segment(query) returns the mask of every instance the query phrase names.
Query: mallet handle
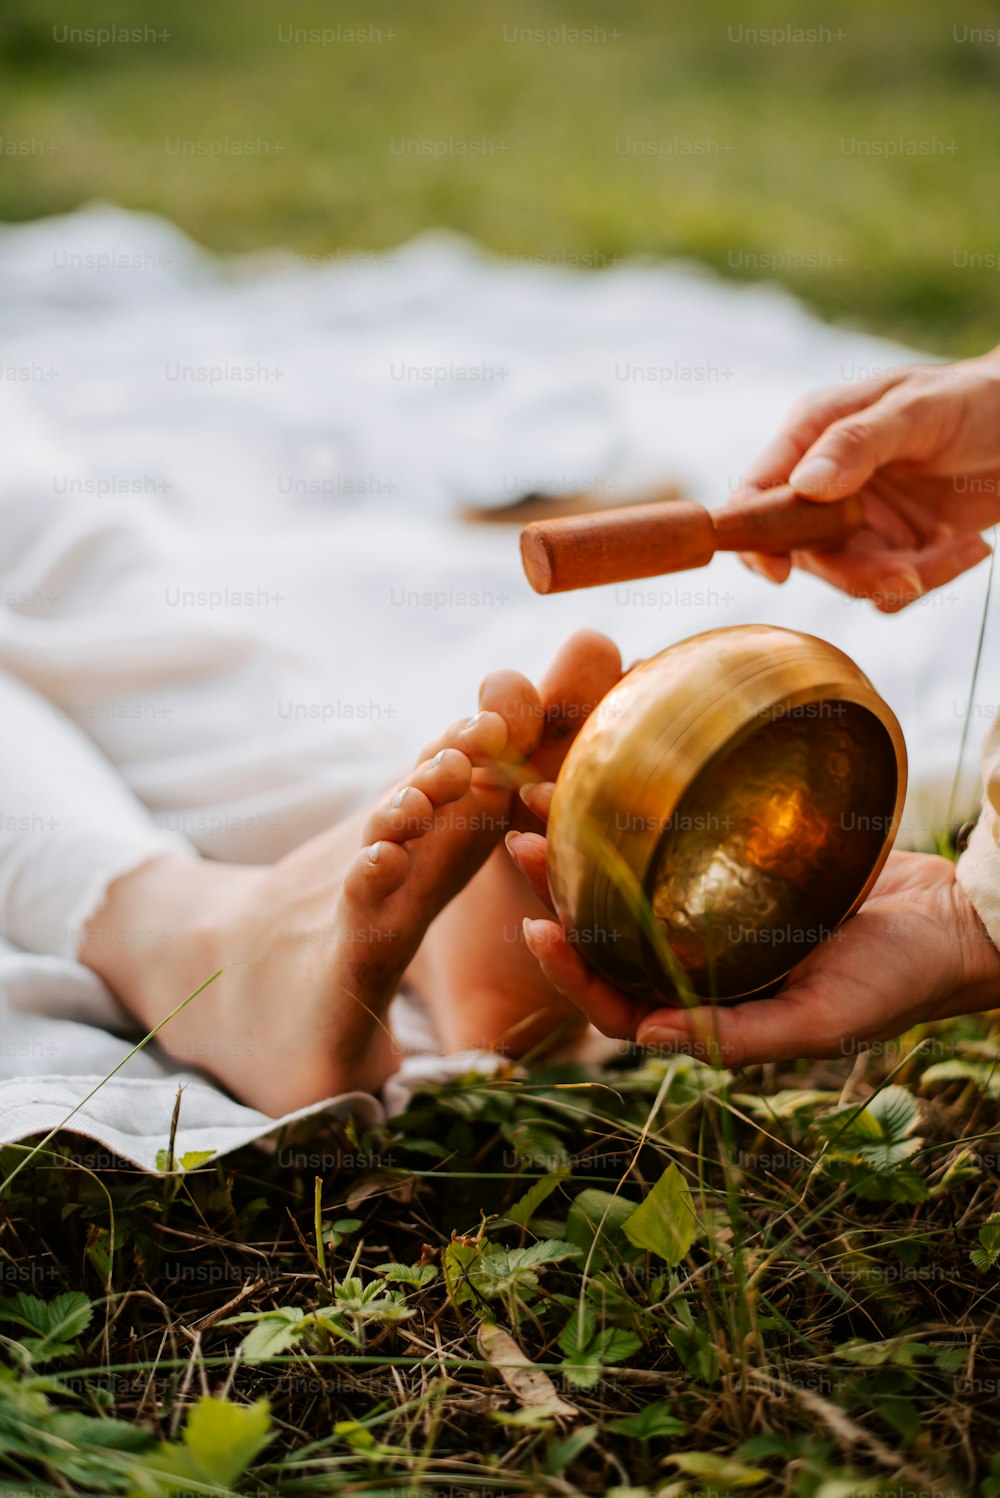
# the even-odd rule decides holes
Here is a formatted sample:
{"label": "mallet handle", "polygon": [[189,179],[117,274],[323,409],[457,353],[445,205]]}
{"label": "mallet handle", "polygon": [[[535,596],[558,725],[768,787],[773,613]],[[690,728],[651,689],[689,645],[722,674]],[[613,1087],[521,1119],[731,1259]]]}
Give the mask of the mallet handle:
{"label": "mallet handle", "polygon": [[831,502],[804,500],[785,484],[712,512],[693,501],[671,501],[531,523],[521,533],[521,554],[526,575],[536,592],[547,594],[704,567],[717,551],[753,551],[780,554],[802,549],[836,550],[863,522],[863,505],[859,496]]}

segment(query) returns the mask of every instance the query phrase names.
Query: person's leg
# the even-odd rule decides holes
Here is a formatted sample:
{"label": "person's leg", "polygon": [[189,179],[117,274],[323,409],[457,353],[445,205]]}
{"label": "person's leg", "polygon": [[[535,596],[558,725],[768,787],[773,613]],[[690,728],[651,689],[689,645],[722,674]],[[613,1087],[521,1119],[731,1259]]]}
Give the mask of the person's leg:
{"label": "person's leg", "polygon": [[[79,958],[94,968],[145,1027],[154,1028],[215,973],[220,975],[166,1024],[157,1038],[173,1056],[210,1071],[242,1099],[274,1115],[347,1090],[374,1090],[399,1064],[385,1013],[404,976],[418,988],[447,1050],[483,1047],[519,1055],[579,1014],[546,980],[522,942],[523,918],[548,913],[511,864],[501,840],[513,826],[540,827],[515,794],[520,783],[552,779],[586,716],[620,676],[620,657],[609,640],[586,631],[564,646],[544,680],[542,698],[517,672],[495,672],[482,684],[479,715],[454,727],[428,751],[405,783],[370,812],[332,828],[267,868],[245,868],[174,856],[151,861],[114,884],[90,924]],[[139,936],[146,931],[155,938],[145,949]]]}
{"label": "person's leg", "polygon": [[245,1102],[276,1115],[341,1092],[376,1089],[399,1064],[384,1016],[431,923],[484,863],[510,827],[511,797],[542,731],[542,704],[526,679],[505,671],[487,679],[480,695],[480,713],[454,726],[429,750],[405,783],[366,814],[337,825],[266,868],[235,867],[172,854],[151,861],[113,883],[90,922],[79,953],[145,1027],[153,1030],[215,973],[220,974],[159,1032],[158,1040],[173,1056],[211,1072]]}

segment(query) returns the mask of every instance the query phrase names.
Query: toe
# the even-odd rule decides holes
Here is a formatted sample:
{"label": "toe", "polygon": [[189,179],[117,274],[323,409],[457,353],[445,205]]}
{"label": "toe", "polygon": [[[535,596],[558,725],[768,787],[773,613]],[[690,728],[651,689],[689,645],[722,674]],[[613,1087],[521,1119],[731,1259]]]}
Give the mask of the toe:
{"label": "toe", "polygon": [[620,680],[622,673],[620,652],[606,636],[587,629],[574,634],[559,651],[541,684],[541,695],[545,710],[546,722],[539,749],[533,759],[534,768],[548,778],[554,779],[570,745],[595,707]]}
{"label": "toe", "polygon": [[512,670],[499,670],[489,674],[480,686],[479,701],[481,710],[493,712],[502,717],[507,727],[507,754],[509,758],[526,760],[538,746],[544,726],[544,710],[540,696],[530,681],[524,675]]}
{"label": "toe", "polygon": [[487,763],[500,758],[507,744],[507,727],[503,717],[492,711],[480,711],[471,717],[457,720],[439,739],[426,748],[421,756],[421,760],[433,758],[443,750],[457,749],[475,763]]}
{"label": "toe", "polygon": [[368,911],[375,920],[379,905],[404,884],[409,865],[409,857],[404,847],[386,839],[361,848],[348,866],[343,885],[343,897],[355,916]]}
{"label": "toe", "polygon": [[389,798],[379,804],[367,820],[362,833],[364,844],[374,844],[384,840],[399,842],[422,836],[433,826],[435,804],[423,790],[409,784],[400,788]]}
{"label": "toe", "polygon": [[583,630],[576,633],[561,647],[544,677],[541,686],[541,697],[550,721],[558,710],[576,709],[575,717],[581,721],[622,677],[622,664],[619,650],[607,636],[593,630]]}
{"label": "toe", "polygon": [[469,757],[456,749],[442,749],[433,758],[420,762],[409,778],[408,784],[423,793],[437,809],[461,798],[469,788],[472,774],[472,765]]}

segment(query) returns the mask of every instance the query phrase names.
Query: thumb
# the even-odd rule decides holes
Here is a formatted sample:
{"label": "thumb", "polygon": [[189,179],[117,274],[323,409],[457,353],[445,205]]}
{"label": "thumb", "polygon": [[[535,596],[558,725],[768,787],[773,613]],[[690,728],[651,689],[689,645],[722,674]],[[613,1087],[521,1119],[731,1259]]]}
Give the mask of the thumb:
{"label": "thumb", "polygon": [[832,423],[805,453],[790,475],[789,482],[801,495],[818,500],[834,500],[853,494],[863,487],[878,469],[891,462],[903,461],[920,455],[914,450],[919,440],[919,425],[909,404],[890,397]]}

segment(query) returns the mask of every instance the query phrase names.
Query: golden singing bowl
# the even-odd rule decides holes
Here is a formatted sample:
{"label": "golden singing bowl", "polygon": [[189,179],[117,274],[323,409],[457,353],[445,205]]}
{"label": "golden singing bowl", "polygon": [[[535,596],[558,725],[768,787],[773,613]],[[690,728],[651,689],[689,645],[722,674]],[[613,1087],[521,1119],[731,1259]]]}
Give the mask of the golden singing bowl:
{"label": "golden singing bowl", "polygon": [[670,647],[629,672],[595,709],[570,750],[557,780],[548,828],[548,875],[558,914],[590,966],[625,992],[676,1002],[690,998],[734,1000],[770,992],[805,955],[860,906],[885,862],[898,829],[906,788],[906,751],[898,721],[858,667],[840,650],[813,636],[777,627],[750,625],[712,630]]}

